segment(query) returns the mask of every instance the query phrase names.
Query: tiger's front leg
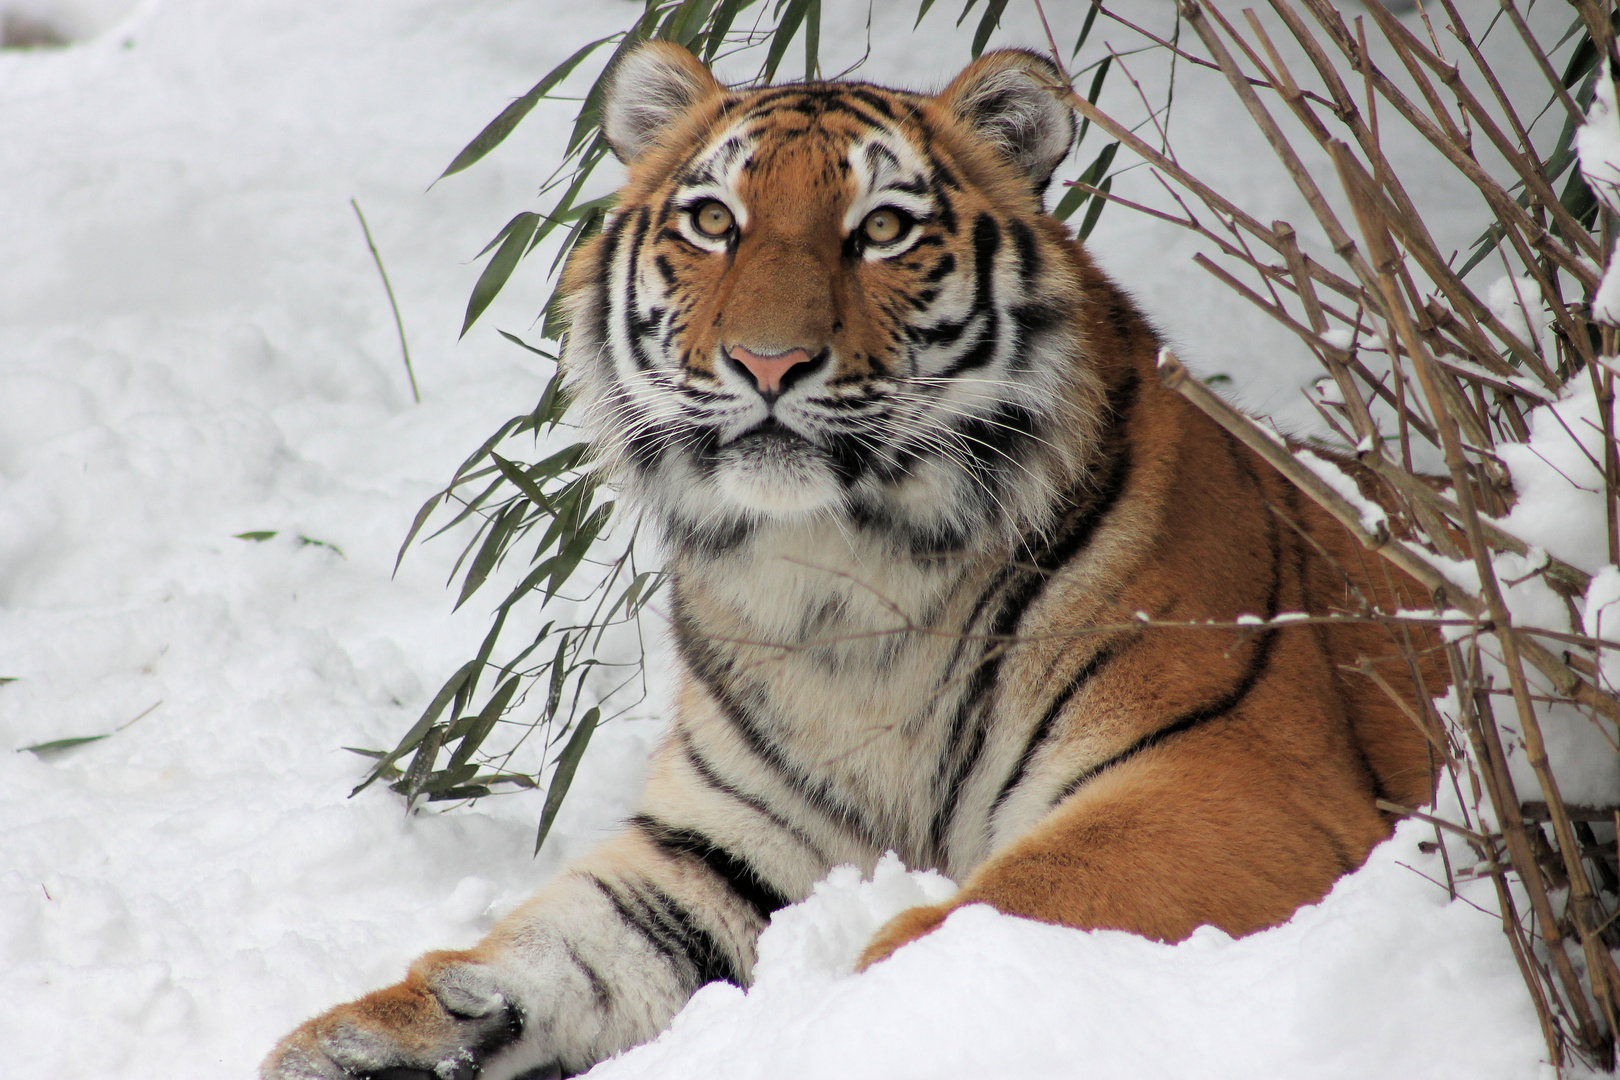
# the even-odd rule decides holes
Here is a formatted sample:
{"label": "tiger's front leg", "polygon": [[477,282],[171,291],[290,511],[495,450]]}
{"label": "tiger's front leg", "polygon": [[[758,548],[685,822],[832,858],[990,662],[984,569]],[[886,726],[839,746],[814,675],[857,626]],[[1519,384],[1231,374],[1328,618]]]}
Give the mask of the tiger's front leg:
{"label": "tiger's front leg", "polygon": [[571,1074],[659,1033],[698,987],[720,979],[747,986],[752,979],[756,941],[772,912],[803,895],[829,868],[763,814],[702,779],[677,736],[661,752],[638,814],[626,831],[569,868],[560,879],[502,920],[482,942],[470,950],[429,953],[414,962],[405,981],[338,1007],[300,1026],[277,1046],[261,1068],[264,1080],[472,1080],[509,1080]]}

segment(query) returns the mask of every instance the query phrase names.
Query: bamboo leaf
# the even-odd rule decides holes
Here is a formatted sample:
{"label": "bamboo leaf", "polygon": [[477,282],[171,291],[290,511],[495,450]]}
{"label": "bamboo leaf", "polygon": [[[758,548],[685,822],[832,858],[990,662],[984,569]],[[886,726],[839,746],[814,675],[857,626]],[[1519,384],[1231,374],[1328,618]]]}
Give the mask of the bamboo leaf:
{"label": "bamboo leaf", "polygon": [[672,41],[689,48],[702,31],[717,0],[684,0],[666,19],[658,33],[659,38]]}
{"label": "bamboo leaf", "polygon": [[[496,610],[495,618],[474,659],[476,665],[467,681],[457,695],[453,713],[458,718],[475,693],[482,674],[489,663],[490,656],[503,628],[510,608],[503,607]],[[462,726],[458,719],[456,727]]]}
{"label": "bamboo leaf", "polygon": [[370,775],[350,793],[350,798],[363,790],[382,775],[383,771],[400,757],[411,751],[434,725],[438,717],[480,663],[476,660],[463,664],[440,689],[417,722],[394,749],[382,757]]}
{"label": "bamboo leaf", "polygon": [[300,534],[297,538],[302,546],[315,546],[325,548],[335,553],[341,558],[347,559],[341,549],[334,544],[324,541],[305,536]]}
{"label": "bamboo leaf", "polygon": [[493,459],[506,479],[517,487],[534,503],[545,511],[555,514],[551,502],[536,482],[514,463],[496,454],[491,454]]}
{"label": "bamboo leaf", "polygon": [[767,84],[772,81],[782,58],[804,18],[812,0],[786,0],[786,9],[772,35],[771,43],[762,73],[762,81]]}
{"label": "bamboo leaf", "polygon": [[[466,503],[453,519],[438,529],[426,539],[430,540],[448,531],[478,511],[492,494],[500,488],[503,478],[497,477],[478,494]],[[491,466],[490,470],[480,475],[487,475],[491,472],[499,472],[497,468]],[[460,563],[459,559],[456,568],[452,570],[450,577],[453,579]],[[477,535],[482,535],[482,527]],[[478,540],[474,537],[473,544]]]}
{"label": "bamboo leaf", "polygon": [[[1112,53],[1099,63],[1088,92],[1087,99],[1092,105],[1096,104],[1113,59]],[[1090,123],[1090,117],[1084,117],[1076,137],[1076,145],[1082,144],[1089,129]]]}
{"label": "bamboo leaf", "polygon": [[565,384],[563,371],[560,366],[551,377],[533,413],[538,423],[546,423],[552,430],[561,419],[571,403],[572,397]]}
{"label": "bamboo leaf", "polygon": [[466,763],[452,768],[448,766],[444,769],[431,771],[421,782],[417,790],[417,795],[427,795],[431,802],[433,794],[448,790],[454,790],[463,786],[474,777],[478,770],[477,764]]}
{"label": "bamboo leaf", "polygon": [[1102,196],[1107,194],[1111,190],[1112,178],[1111,176],[1102,181],[1098,188],[1102,195],[1094,196],[1078,233],[1078,238],[1083,241],[1088,238],[1096,224],[1107,202]]}
{"label": "bamboo leaf", "polygon": [[533,214],[529,211],[523,211],[515,215],[502,228],[474,257],[475,260],[481,258],[499,245],[509,237],[513,231],[522,225],[527,217]]}
{"label": "bamboo leaf", "polygon": [[1088,38],[1101,7],[1101,0],[1094,0],[1082,24],[1079,36],[1071,53],[1071,60],[1078,54]]}
{"label": "bamboo leaf", "polygon": [[491,792],[487,786],[481,785],[472,785],[461,787],[455,787],[429,793],[426,801],[433,802],[459,800],[470,800],[489,796]]}
{"label": "bamboo leaf", "polygon": [[559,359],[556,355],[534,346],[530,345],[515,335],[503,330],[498,329],[497,333],[508,340],[533,353],[554,362]]}
{"label": "bamboo leaf", "polygon": [[578,220],[573,213],[577,208],[583,217],[593,202],[602,204],[602,200],[595,200],[576,208],[573,202],[589,178],[594,168],[606,155],[608,147],[604,134],[598,132],[583,155],[568,186],[549,212],[530,241],[530,248],[542,241],[558,227]]}
{"label": "bamboo leaf", "polygon": [[599,709],[594,707],[584,714],[558,759],[542,811],[534,851],[538,853],[550,830],[574,777],[579,762],[597,725],[600,715]]}
{"label": "bamboo leaf", "polygon": [[257,542],[264,542],[273,538],[278,535],[278,531],[270,530],[263,530],[261,531],[251,531],[232,535],[236,538]]}
{"label": "bamboo leaf", "polygon": [[564,661],[572,632],[565,632],[560,640],[555,656],[549,665],[551,672],[546,702],[542,715],[548,720],[555,716],[557,708],[560,702],[567,671]]}
{"label": "bamboo leaf", "polygon": [[17,752],[31,752],[37,755],[43,755],[61,751],[108,738],[110,734],[99,734],[90,736],[76,737],[69,737],[21,747]]}
{"label": "bamboo leaf", "polygon": [[463,586],[453,610],[458,608],[480,588],[497,562],[507,549],[508,542],[527,504],[527,500],[519,500],[501,512],[489,529],[488,535],[463,580]]}
{"label": "bamboo leaf", "polygon": [[433,725],[424,735],[404,776],[392,786],[397,791],[406,796],[408,811],[420,792],[437,756],[446,729],[444,725]]}
{"label": "bamboo leaf", "polygon": [[1070,186],[1053,210],[1051,215],[1060,221],[1066,221],[1084,203],[1091,193],[1077,183]]}
{"label": "bamboo leaf", "polygon": [[578,529],[572,539],[558,556],[545,592],[545,600],[549,601],[565,583],[598,539],[611,516],[614,503],[610,501],[597,507],[586,521]]}
{"label": "bamboo leaf", "polygon": [[538,786],[535,779],[524,774],[514,773],[505,773],[501,774],[487,774],[478,778],[482,784],[509,783],[528,789],[532,789]]}
{"label": "bamboo leaf", "polygon": [[[555,620],[547,622],[538,633],[532,642],[523,649],[503,667],[503,674],[517,669],[544,641],[555,625]],[[526,672],[525,677],[530,677]]]}
{"label": "bamboo leaf", "polygon": [[712,21],[701,52],[702,59],[707,64],[712,62],[720,46],[724,41],[737,14],[742,10],[752,5],[757,0],[723,0]]}
{"label": "bamboo leaf", "polygon": [[992,33],[999,25],[1001,16],[1007,5],[1008,0],[987,0],[987,6],[974,35],[970,53],[975,60],[979,58]]}
{"label": "bamboo leaf", "polygon": [[[661,574],[657,571],[646,571],[636,574],[630,583],[615,600],[603,620],[604,625],[612,620],[614,616],[622,606],[627,617],[632,616],[645,604],[661,583]],[[653,582],[651,588],[646,587],[649,581]],[[646,594],[642,595],[645,588]]]}
{"label": "bamboo leaf", "polygon": [[819,77],[819,51],[821,16],[821,0],[812,0],[807,8],[804,22],[805,32],[805,68],[804,77],[807,82]]}
{"label": "bamboo leaf", "polygon": [[[578,246],[587,242],[600,232],[605,221],[606,211],[600,207],[594,207],[570,229],[551,265],[550,272],[554,272]],[[554,338],[560,338],[565,328],[561,321],[563,314],[560,308],[554,312],[547,313],[550,324],[543,325],[543,333]]]}
{"label": "bamboo leaf", "polygon": [[464,322],[459,336],[463,336],[498,294],[511,275],[540,222],[540,216],[529,211],[518,215],[499,249],[486,266],[475,285],[467,306]]}
{"label": "bamboo leaf", "polygon": [[512,102],[465,147],[458,154],[435,181],[463,170],[479,160],[502,142],[539,101],[545,95],[572,72],[582,61],[599,47],[617,35],[610,35],[587,44],[554,68],[526,93]]}
{"label": "bamboo leaf", "polygon": [[[1104,148],[1082,174],[1077,185],[1071,187],[1053,211],[1053,216],[1062,221],[1066,221],[1092,195],[1085,187],[1102,188],[1098,180],[1110,166],[1120,144],[1114,141]],[[1089,230],[1083,227],[1081,234],[1082,239],[1089,234]],[[1094,223],[1090,211],[1086,220]],[[1104,200],[1096,200],[1098,207]]]}
{"label": "bamboo leaf", "polygon": [[540,583],[549,575],[555,562],[555,556],[541,561],[508,595],[502,602],[500,608],[509,608],[525,595],[538,587]]}
{"label": "bamboo leaf", "polygon": [[463,734],[447,766],[447,770],[455,770],[468,763],[473,753],[477,751],[506,710],[521,683],[521,679],[514,675],[499,687]]}
{"label": "bamboo leaf", "polygon": [[402,561],[406,550],[444,497],[443,492],[433,496],[420,507],[407,534],[396,556],[393,572],[396,573]]}

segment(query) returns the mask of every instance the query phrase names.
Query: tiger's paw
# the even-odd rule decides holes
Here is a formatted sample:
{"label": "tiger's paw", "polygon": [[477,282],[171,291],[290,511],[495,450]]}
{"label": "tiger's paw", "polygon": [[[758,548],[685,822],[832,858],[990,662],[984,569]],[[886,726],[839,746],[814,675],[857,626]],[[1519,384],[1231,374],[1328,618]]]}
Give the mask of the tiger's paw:
{"label": "tiger's paw", "polygon": [[426,954],[413,965],[405,981],[333,1009],[296,1029],[273,1050],[260,1069],[263,1080],[469,1080],[479,1076],[492,1056],[519,1041],[524,1031],[524,1012],[514,996],[502,991],[496,970],[461,953],[443,952]]}
{"label": "tiger's paw", "polygon": [[937,929],[953,909],[951,904],[936,904],[909,908],[893,918],[879,930],[857,960],[855,971],[860,972],[887,958],[900,947]]}

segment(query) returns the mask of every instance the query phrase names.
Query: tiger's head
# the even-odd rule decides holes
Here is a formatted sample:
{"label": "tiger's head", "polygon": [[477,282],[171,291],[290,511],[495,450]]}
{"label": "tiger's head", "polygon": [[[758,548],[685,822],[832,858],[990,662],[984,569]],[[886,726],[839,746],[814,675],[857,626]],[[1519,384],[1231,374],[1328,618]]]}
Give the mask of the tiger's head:
{"label": "tiger's head", "polygon": [[1074,141],[1074,116],[1056,93],[1057,69],[1033,52],[986,53],[935,97],[837,81],[730,92],[689,52],[669,43],[649,43],[626,55],[612,73],[604,105],[604,134],[630,174],[601,233],[575,253],[564,278],[570,324],[563,365],[587,411],[589,431],[611,477],[661,520],[675,543],[722,551],[761,529],[836,519],[840,528],[886,535],[914,553],[956,550],[1041,528],[1057,499],[1084,472],[1102,408],[1099,384],[1083,362],[1081,255],[1064,227],[1042,212],[1042,192]]}

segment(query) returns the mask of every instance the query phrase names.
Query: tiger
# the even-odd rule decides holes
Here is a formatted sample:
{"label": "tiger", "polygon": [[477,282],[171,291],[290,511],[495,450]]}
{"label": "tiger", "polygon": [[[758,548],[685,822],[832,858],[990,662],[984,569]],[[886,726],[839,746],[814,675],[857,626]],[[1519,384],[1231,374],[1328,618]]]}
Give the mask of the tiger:
{"label": "tiger", "polygon": [[[934,96],[843,80],[729,90],[687,49],[655,41],[626,51],[606,79],[602,130],[628,175],[600,232],[572,253],[561,280],[568,324],[561,361],[603,474],[662,531],[677,690],[637,811],[619,832],[505,917],[474,948],[424,954],[401,981],[305,1022],[269,1054],[264,1079],[569,1076],[659,1033],[698,988],[718,979],[749,986],[761,929],[840,864],[871,870],[888,851],[959,883],[949,902],[907,909],[877,931],[855,967],[876,965],[968,904],[1075,929],[1116,929],[1175,943],[1205,924],[1237,936],[1279,924],[1323,895],[1393,830],[1386,804],[1425,805],[1436,782],[1428,743],[1416,722],[1434,688],[1387,622],[1328,616],[1425,607],[1422,589],[1363,550],[1346,529],[1156,376],[1160,335],[1043,203],[1053,174],[1077,138],[1060,68],[1033,51],[987,51]],[[1377,663],[1380,681],[1350,669]]]}

